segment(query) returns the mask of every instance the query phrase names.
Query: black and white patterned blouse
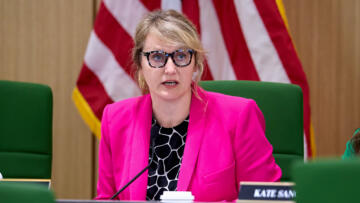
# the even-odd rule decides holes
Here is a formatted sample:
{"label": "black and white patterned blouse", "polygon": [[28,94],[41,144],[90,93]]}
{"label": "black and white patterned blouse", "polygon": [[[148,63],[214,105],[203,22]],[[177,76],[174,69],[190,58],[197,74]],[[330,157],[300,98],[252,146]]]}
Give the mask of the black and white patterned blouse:
{"label": "black and white patterned blouse", "polygon": [[165,128],[159,125],[159,124],[154,118],[152,119],[151,136],[150,145],[154,146],[155,151],[153,154],[153,147],[150,146],[149,155],[149,162],[151,161],[153,155],[153,160],[148,171],[148,180],[146,200],[159,200],[161,194],[162,196],[163,191],[175,191],[177,187],[178,176],[181,163],[184,151],[187,132],[189,120],[189,115],[182,123],[177,126],[170,128]]}

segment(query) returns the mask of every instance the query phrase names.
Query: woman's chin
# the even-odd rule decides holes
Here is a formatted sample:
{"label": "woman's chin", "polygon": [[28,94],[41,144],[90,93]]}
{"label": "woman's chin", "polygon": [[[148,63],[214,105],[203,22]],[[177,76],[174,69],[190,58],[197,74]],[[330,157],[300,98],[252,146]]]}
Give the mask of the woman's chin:
{"label": "woman's chin", "polygon": [[166,101],[173,101],[180,100],[183,96],[187,95],[183,92],[175,91],[174,90],[166,91],[167,90],[163,91],[153,94],[151,94],[153,98],[154,96],[157,97],[159,99]]}

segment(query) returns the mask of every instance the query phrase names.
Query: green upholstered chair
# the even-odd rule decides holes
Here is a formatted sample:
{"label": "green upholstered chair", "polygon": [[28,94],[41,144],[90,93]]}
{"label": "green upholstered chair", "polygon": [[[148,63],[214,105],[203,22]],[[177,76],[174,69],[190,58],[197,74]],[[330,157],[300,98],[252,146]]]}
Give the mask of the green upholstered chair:
{"label": "green upholstered chair", "polygon": [[0,167],[0,171],[4,178],[26,178],[51,179],[52,147],[52,91],[48,86],[37,84],[19,82],[5,81],[0,81]]}
{"label": "green upholstered chair", "polygon": [[26,184],[7,182],[1,182],[0,180],[0,202],[5,203],[51,203],[55,202],[53,192],[44,186],[38,185],[35,183],[24,183]]}
{"label": "green upholstered chair", "polygon": [[266,123],[266,136],[271,144],[273,145],[273,154],[277,163],[282,170],[282,181],[291,181],[291,164],[297,160],[303,160],[304,151],[303,124],[303,100],[301,88],[298,86],[289,84],[251,81],[201,81],[200,84],[204,89],[209,91],[218,92],[229,95],[254,99],[263,113]]}
{"label": "green upholstered chair", "polygon": [[296,202],[299,203],[348,203],[359,202],[360,198],[359,198],[360,168],[360,159],[339,160],[341,159],[333,160],[327,159],[329,160],[317,160],[306,163],[300,162],[294,164],[293,169],[293,178],[295,183],[296,197]]}

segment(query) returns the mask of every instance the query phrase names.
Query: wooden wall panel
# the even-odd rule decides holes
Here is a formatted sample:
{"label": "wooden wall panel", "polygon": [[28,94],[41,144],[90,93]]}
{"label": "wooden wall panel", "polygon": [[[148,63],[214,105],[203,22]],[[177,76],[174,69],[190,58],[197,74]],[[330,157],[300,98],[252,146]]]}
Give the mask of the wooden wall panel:
{"label": "wooden wall panel", "polygon": [[95,5],[96,3],[96,10],[98,10],[100,6],[100,4],[102,0],[94,0],[96,1]]}
{"label": "wooden wall panel", "polygon": [[0,79],[20,81],[26,81],[47,84],[52,88],[54,97],[53,126],[53,180],[52,185],[58,198],[90,199],[93,195],[93,186],[94,182],[93,175],[93,138],[75,108],[70,97],[80,70],[86,46],[93,23],[94,9],[94,0],[0,0]]}
{"label": "wooden wall panel", "polygon": [[360,58],[360,2],[356,0],[304,0],[300,1],[288,0],[283,0],[288,17],[290,30],[309,82],[312,113],[312,118],[315,134],[318,156],[340,156],[344,151],[346,142],[351,136],[355,128],[360,126],[360,107],[359,103],[360,93],[360,66],[359,62]]}
{"label": "wooden wall panel", "polygon": [[[96,196],[96,192],[98,177],[99,177],[98,170],[98,155],[99,147],[100,139],[99,141],[96,137],[94,143],[94,158],[93,156],[94,164],[94,172],[93,177],[94,181],[93,190],[93,194],[94,198]],[[101,0],[95,0],[95,18],[100,6]]]}

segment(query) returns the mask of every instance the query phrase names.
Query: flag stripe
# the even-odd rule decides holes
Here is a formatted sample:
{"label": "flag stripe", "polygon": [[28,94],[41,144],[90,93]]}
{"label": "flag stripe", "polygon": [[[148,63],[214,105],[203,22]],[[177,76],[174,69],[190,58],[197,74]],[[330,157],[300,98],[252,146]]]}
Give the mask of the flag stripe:
{"label": "flag stripe", "polygon": [[[150,10],[160,9],[161,7],[161,0],[140,0],[143,5],[149,10],[152,11]],[[130,0],[133,1],[135,0]]]}
{"label": "flag stripe", "polygon": [[212,75],[211,71],[207,62],[207,60],[204,60],[204,69],[203,74],[201,80],[214,80],[213,76]]}
{"label": "flag stripe", "polygon": [[77,84],[78,89],[86,100],[96,116],[100,120],[102,116],[103,109],[105,105],[113,102],[111,98],[107,95],[106,91],[103,86],[102,83],[94,73],[89,69],[85,63],[84,63],[81,70]]}
{"label": "flag stripe", "polygon": [[[287,32],[286,28],[278,11],[275,3],[270,3],[271,1],[260,2],[255,0],[256,7],[258,8],[262,23],[263,22],[266,30],[267,30],[269,38],[274,46],[275,50],[280,58],[281,62],[284,66],[286,72],[292,82],[298,81],[302,81],[305,76],[303,71],[299,72],[299,70],[303,70],[302,69],[297,56],[294,51],[291,40]],[[264,5],[263,4],[269,4],[265,7],[268,9],[263,9]],[[257,5],[261,4],[263,5]]]}
{"label": "flag stripe", "polygon": [[175,10],[179,12],[183,11],[182,10],[181,0],[162,0],[161,3],[161,8],[165,10],[171,9]]}
{"label": "flag stripe", "polygon": [[[200,36],[201,36],[200,16],[200,10],[198,1],[192,0],[183,0],[182,9],[183,13],[190,19],[197,29]],[[211,72],[209,68],[207,60],[205,58],[204,63],[204,71],[202,76],[202,80],[213,80],[213,77]]]}
{"label": "flag stripe", "polygon": [[258,8],[261,17],[273,43],[277,52],[278,53],[286,71],[291,83],[299,85],[302,89],[303,93],[304,115],[304,127],[307,139],[306,140],[306,144],[308,147],[307,154],[310,158],[312,156],[310,148],[311,147],[310,138],[310,130],[309,132],[310,119],[309,88],[307,83],[305,74],[301,66],[301,64],[286,28],[286,27],[277,8],[276,1],[261,1],[255,0],[256,7]]}
{"label": "flag stripe", "polygon": [[243,0],[241,1],[235,1],[237,14],[240,20],[241,26],[244,32],[245,38],[251,54],[251,56],[254,62],[261,81],[280,82],[288,83],[290,82],[285,71],[278,54],[276,51],[260,17],[257,9],[254,4],[253,0]]}
{"label": "flag stripe", "polygon": [[201,39],[205,50],[208,50],[207,63],[208,61],[209,68],[215,80],[236,80],[236,78],[226,49],[224,43],[220,30],[220,26],[217,18],[215,10],[211,1],[205,0],[199,0],[199,5],[202,9],[200,13],[200,23],[202,32],[201,33]]}
{"label": "flag stripe", "polygon": [[280,13],[282,19],[287,29],[288,34],[290,35],[289,30],[288,20],[287,20],[284,6],[282,0],[275,0],[276,2],[277,7]]}
{"label": "flag stripe", "polygon": [[194,0],[183,0],[182,9],[183,13],[191,20],[196,27],[199,33],[201,33],[200,21],[200,17],[199,13],[200,9],[199,10],[199,5],[198,1]]}
{"label": "flag stripe", "polygon": [[[108,9],[102,11],[106,11],[108,10],[122,28],[132,37],[134,37],[137,24],[145,15],[148,11],[144,6],[144,5],[137,0],[120,0],[122,1],[114,0],[104,0],[103,2],[104,6]],[[99,14],[97,18],[102,17]],[[100,10],[99,13],[101,12]]]}
{"label": "flag stripe", "polygon": [[117,61],[130,77],[132,73],[131,66],[131,50],[133,46],[133,42],[131,36],[120,26],[116,20],[106,7],[102,4],[100,8],[102,14],[96,20],[94,28],[95,32],[102,42],[107,48],[111,50],[112,55],[114,55]]}
{"label": "flag stripe", "polygon": [[257,73],[254,65],[251,59],[250,54],[241,29],[239,21],[236,14],[235,7],[233,1],[223,1],[213,0],[213,3],[216,10],[217,16],[220,22],[221,29],[225,44],[230,57],[231,62],[235,72],[237,79],[242,80],[259,80],[259,77]]}
{"label": "flag stripe", "polygon": [[90,38],[87,51],[85,57],[85,62],[90,70],[91,69],[94,73],[99,79],[103,85],[107,93],[113,101],[116,101],[134,96],[140,95],[141,91],[140,90],[135,83],[118,63],[115,59],[112,51],[101,42],[97,36],[96,33],[92,32]]}

